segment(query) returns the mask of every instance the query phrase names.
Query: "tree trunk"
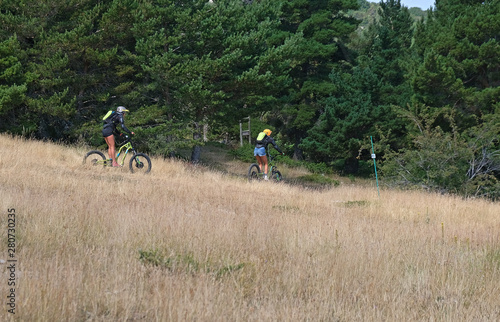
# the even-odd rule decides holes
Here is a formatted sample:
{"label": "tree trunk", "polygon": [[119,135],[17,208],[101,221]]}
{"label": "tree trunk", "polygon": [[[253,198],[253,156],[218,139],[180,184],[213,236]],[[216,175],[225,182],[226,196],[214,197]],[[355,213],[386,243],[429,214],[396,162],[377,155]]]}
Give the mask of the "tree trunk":
{"label": "tree trunk", "polygon": [[294,149],[294,153],[293,158],[295,160],[302,161],[303,159],[303,150],[298,147],[302,139],[298,134],[295,139]]}
{"label": "tree trunk", "polygon": [[[200,162],[201,152],[201,146],[197,144],[193,146],[191,157],[191,161],[194,165]],[[193,138],[195,142],[199,142],[202,137],[202,135],[199,124],[197,122],[195,125],[195,130],[193,134]]]}
{"label": "tree trunk", "polygon": [[208,132],[209,128],[208,124],[204,124],[203,127],[203,140],[204,142],[208,142]]}
{"label": "tree trunk", "polygon": [[201,152],[201,146],[199,145],[195,145],[193,148],[191,156],[191,161],[193,164],[197,164],[200,162]]}
{"label": "tree trunk", "polygon": [[346,158],[344,166],[344,170],[346,174],[357,174],[359,169],[359,160],[355,158],[351,157],[350,158]]}

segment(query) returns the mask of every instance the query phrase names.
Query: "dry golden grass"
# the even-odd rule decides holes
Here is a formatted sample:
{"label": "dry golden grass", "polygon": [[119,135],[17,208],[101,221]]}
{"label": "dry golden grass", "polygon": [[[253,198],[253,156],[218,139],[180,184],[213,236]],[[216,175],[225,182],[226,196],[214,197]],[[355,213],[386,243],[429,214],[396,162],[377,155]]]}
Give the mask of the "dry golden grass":
{"label": "dry golden grass", "polygon": [[86,147],[72,148],[0,135],[0,192],[2,245],[0,259],[7,260],[7,209],[16,208],[17,260],[16,316],[7,312],[6,303],[8,271],[2,266],[2,321],[392,321],[500,321],[500,204],[421,193],[382,190],[379,199],[376,189],[344,184],[328,190],[314,191],[282,184],[254,183],[220,173],[191,167],[179,162],[153,158],[153,169],[150,175],[129,174],[125,169],[95,169],[81,165]]}

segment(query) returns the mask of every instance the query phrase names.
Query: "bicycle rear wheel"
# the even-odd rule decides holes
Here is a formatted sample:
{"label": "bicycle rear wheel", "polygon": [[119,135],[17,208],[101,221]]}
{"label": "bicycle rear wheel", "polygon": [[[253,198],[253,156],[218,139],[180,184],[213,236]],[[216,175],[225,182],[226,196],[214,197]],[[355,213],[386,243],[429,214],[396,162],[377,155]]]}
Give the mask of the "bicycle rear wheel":
{"label": "bicycle rear wheel", "polygon": [[95,150],[91,151],[90,151],[84,156],[83,163],[84,165],[101,166],[106,166],[107,164],[106,159],[103,153],[99,151]]}
{"label": "bicycle rear wheel", "polygon": [[251,164],[248,171],[248,180],[250,181],[259,180],[260,178],[260,168],[258,164],[254,163],[255,164]]}
{"label": "bicycle rear wheel", "polygon": [[142,153],[137,153],[130,159],[129,166],[131,172],[134,173],[142,173],[146,174],[150,172],[152,167],[152,164],[150,159],[146,154]]}

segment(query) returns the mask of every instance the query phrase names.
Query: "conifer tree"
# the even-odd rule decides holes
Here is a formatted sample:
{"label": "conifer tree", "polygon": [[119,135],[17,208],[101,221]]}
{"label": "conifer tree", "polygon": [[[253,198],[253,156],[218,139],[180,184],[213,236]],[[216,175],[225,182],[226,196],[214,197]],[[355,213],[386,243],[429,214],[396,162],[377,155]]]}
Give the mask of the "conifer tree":
{"label": "conifer tree", "polygon": [[16,36],[14,36],[0,42],[0,116],[2,120],[0,123],[0,131],[4,131],[21,132],[23,124],[19,123],[19,118],[21,118],[25,109],[23,108],[26,98],[26,92],[27,88],[26,83],[27,79],[22,66],[23,60],[22,55],[24,55]]}
{"label": "conifer tree", "polygon": [[277,114],[277,118],[283,121],[282,127],[287,138],[294,146],[294,158],[302,159],[302,152],[299,145],[319,116],[322,106],[320,102],[335,91],[329,79],[329,75],[338,62],[344,60],[349,60],[349,55],[346,45],[349,35],[356,29],[358,21],[347,14],[347,10],[359,8],[356,0],[305,1],[293,0],[291,1],[283,1],[281,33],[278,33],[276,37],[283,37],[289,34],[299,34],[304,40],[299,43],[294,52],[294,64],[290,74],[292,83],[283,94],[283,100]]}
{"label": "conifer tree", "polygon": [[473,194],[494,199],[497,197],[500,163],[499,155],[500,147],[498,140],[498,120],[500,92],[500,47],[498,41],[500,30],[500,1],[436,0],[436,11],[430,11],[427,22],[418,24],[415,40],[415,48],[419,56],[417,68],[410,75],[414,94],[409,110],[405,112],[409,120],[408,137],[412,139],[413,144],[409,144],[386,162],[387,168],[382,170],[388,175],[397,173],[402,182],[424,185],[433,189],[456,192],[469,196]]}
{"label": "conifer tree", "polygon": [[[418,30],[415,44],[424,59],[412,78],[413,87],[418,101],[431,107],[433,113],[439,113],[450,107],[457,116],[456,121],[461,131],[475,125],[476,121],[484,115],[494,113],[500,97],[500,46],[498,37],[500,30],[500,1],[487,1],[481,2],[461,0],[437,0],[436,5],[436,10],[429,15],[429,20],[425,25],[421,25]],[[436,124],[444,128],[450,127],[441,122]]]}
{"label": "conifer tree", "polygon": [[368,40],[356,60],[353,68],[346,66],[342,72],[336,71],[332,72],[331,82],[335,90],[329,98],[325,100],[325,109],[318,122],[308,132],[309,136],[301,145],[311,158],[319,161],[341,163],[343,172],[352,173],[358,172],[358,164],[361,157],[369,159],[369,153],[359,153],[363,150],[369,150],[369,136],[374,136],[384,143],[380,156],[389,147],[395,149],[402,146],[401,135],[405,126],[393,111],[393,106],[406,106],[411,95],[408,81],[405,77],[407,60],[410,56],[410,49],[413,30],[413,24],[407,8],[402,6],[399,0],[380,2],[379,21],[370,27],[364,36]]}
{"label": "conifer tree", "polygon": [[165,120],[171,124],[181,122],[185,129],[191,129],[194,141],[188,143],[194,146],[192,160],[197,162],[199,155],[203,126],[219,124],[219,128],[228,128],[237,123],[239,118],[261,108],[273,100],[272,92],[277,88],[281,89],[286,83],[286,71],[289,67],[286,51],[290,51],[293,40],[288,40],[280,44],[268,43],[279,21],[275,4],[270,1],[262,1],[249,4],[235,0],[210,2],[202,1],[187,1],[183,7],[172,4],[156,10],[164,10],[162,18],[151,18],[142,23],[138,23],[134,30],[144,30],[143,26],[149,25],[150,34],[142,32],[137,44],[137,59],[140,63],[149,85],[137,89],[152,98],[147,104],[154,107],[157,112],[156,116]]}

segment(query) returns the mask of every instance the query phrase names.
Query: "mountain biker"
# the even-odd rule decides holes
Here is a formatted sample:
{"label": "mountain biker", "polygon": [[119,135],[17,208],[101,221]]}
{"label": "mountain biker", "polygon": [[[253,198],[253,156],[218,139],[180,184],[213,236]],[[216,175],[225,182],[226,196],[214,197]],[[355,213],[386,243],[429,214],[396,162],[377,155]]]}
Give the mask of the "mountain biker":
{"label": "mountain biker", "polygon": [[268,144],[272,144],[277,151],[284,155],[284,154],[275,142],[271,135],[272,131],[268,129],[264,129],[258,136],[254,151],[254,155],[259,165],[260,170],[263,171],[262,165],[264,165],[264,180],[268,180],[267,171],[268,173],[268,162],[266,152]]}
{"label": "mountain biker", "polygon": [[115,153],[115,139],[114,135],[122,136],[122,135],[117,129],[118,124],[120,124],[123,130],[128,133],[132,135],[135,133],[131,131],[125,126],[124,121],[125,112],[130,112],[126,108],[122,106],[118,106],[115,113],[113,113],[108,117],[104,121],[102,133],[105,140],[108,146],[108,154],[112,161],[112,166],[117,167],[121,166],[117,163]]}

